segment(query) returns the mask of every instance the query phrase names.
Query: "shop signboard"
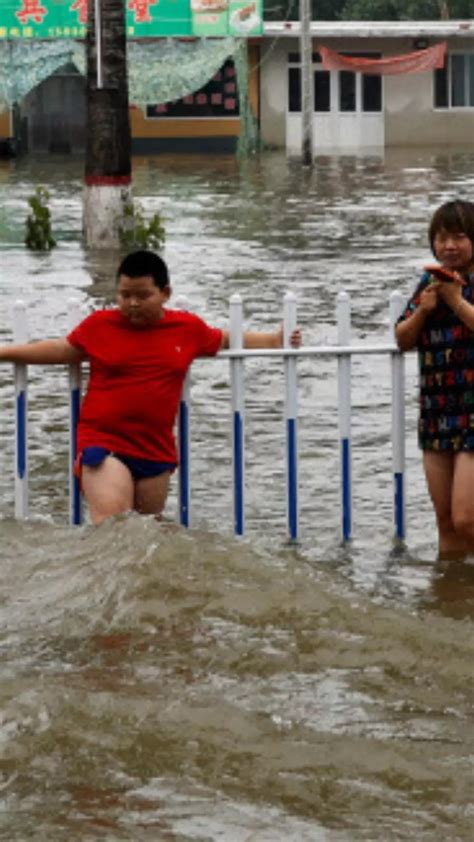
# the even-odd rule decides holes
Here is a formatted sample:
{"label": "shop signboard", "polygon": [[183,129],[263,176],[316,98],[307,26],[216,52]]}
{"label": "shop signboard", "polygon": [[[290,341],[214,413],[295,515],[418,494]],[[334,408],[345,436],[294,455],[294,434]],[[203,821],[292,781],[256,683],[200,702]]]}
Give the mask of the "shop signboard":
{"label": "shop signboard", "polygon": [[[126,0],[126,10],[127,34],[129,38],[156,37],[245,37],[261,35],[263,31],[262,8],[263,0]],[[0,39],[43,39],[84,38],[86,34],[88,7],[88,0],[0,0]]]}

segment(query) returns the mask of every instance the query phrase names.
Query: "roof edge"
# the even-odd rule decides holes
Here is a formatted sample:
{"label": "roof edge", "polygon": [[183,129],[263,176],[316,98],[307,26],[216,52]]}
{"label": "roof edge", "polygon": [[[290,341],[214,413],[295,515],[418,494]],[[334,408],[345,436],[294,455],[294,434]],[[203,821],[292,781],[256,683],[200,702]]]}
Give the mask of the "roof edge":
{"label": "roof edge", "polygon": [[[474,37],[474,19],[467,20],[433,21],[344,21],[340,22],[328,21],[311,21],[311,35],[322,37],[379,37],[383,38],[392,37],[447,37],[451,36],[468,37]],[[263,37],[293,37],[301,33],[301,25],[299,20],[286,21],[264,22]]]}

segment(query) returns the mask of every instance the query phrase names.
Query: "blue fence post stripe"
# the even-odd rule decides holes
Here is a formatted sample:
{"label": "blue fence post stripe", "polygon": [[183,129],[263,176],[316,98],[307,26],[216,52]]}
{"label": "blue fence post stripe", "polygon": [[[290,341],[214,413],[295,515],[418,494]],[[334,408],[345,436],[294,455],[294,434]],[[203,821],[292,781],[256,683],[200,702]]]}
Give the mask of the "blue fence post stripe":
{"label": "blue fence post stripe", "polygon": [[[28,370],[25,364],[14,364],[15,411],[15,518],[24,519],[28,517],[29,511],[28,478],[29,474],[28,463]],[[28,342],[28,336],[25,304],[21,301],[16,301],[13,308],[13,334],[14,342],[20,344]]]}
{"label": "blue fence post stripe", "polygon": [[80,412],[81,396],[81,391],[79,386],[71,389],[70,396],[71,430],[70,475],[71,482],[70,493],[70,518],[72,525],[80,525],[82,522],[82,498],[79,478],[75,474],[74,470],[77,456],[77,430]]}
{"label": "blue fence post stripe", "polygon": [[[405,376],[405,363],[403,354],[397,351],[391,355],[392,393],[392,451],[393,473],[394,503],[394,517],[395,537],[400,540],[404,540],[406,536],[405,513]],[[400,292],[393,292],[390,297],[390,330],[393,337],[397,319],[403,307],[403,298]]]}
{"label": "blue fence post stripe", "polygon": [[26,435],[26,398],[25,391],[23,390],[17,395],[16,402],[16,472],[19,479],[24,480],[26,473],[26,460],[27,456]]}
{"label": "blue fence post stripe", "polygon": [[187,400],[182,396],[179,407],[178,424],[178,433],[180,464],[179,469],[179,521],[182,526],[189,527],[190,523],[190,487],[189,464],[189,409]]}
{"label": "blue fence post stripe", "polygon": [[394,490],[395,498],[394,502],[395,516],[395,534],[397,538],[403,540],[405,537],[405,522],[404,511],[405,507],[404,498],[404,475],[401,473],[394,473]]}
{"label": "blue fence post stripe", "polygon": [[[79,526],[82,521],[82,496],[79,478],[75,474],[77,451],[77,431],[81,402],[81,379],[82,373],[80,364],[75,363],[68,366],[69,396],[69,521],[71,525]],[[69,329],[72,330],[81,320],[83,313],[77,299],[71,298],[68,302],[68,317]]]}
{"label": "blue fence post stripe", "polygon": [[342,486],[342,524],[343,540],[350,540],[352,532],[351,511],[351,465],[350,440],[346,438],[341,441]]}
{"label": "blue fence post stripe", "polygon": [[243,442],[243,426],[241,412],[235,411],[233,415],[233,448],[234,470],[234,480],[235,484],[234,493],[234,530],[236,535],[242,536],[244,533],[244,495],[243,491],[244,483],[244,465]]}
{"label": "blue fence post stripe", "polygon": [[[284,361],[285,379],[285,406],[287,451],[286,455],[287,471],[287,520],[288,536],[291,541],[296,541],[298,537],[299,521],[298,492],[298,425],[297,420],[298,410],[296,357],[286,356]],[[287,292],[284,297],[283,317],[284,347],[287,348],[291,346],[291,335],[297,324],[296,299],[293,293]]]}
{"label": "blue fence post stripe", "polygon": [[[349,353],[343,353],[338,358],[338,414],[340,445],[340,457],[341,499],[342,517],[341,522],[343,541],[350,540],[352,532],[352,488],[351,465],[351,358]],[[337,314],[338,344],[343,347],[350,345],[351,337],[351,307],[350,298],[347,292],[341,291],[337,297]]]}
{"label": "blue fence post stripe", "polygon": [[287,494],[288,516],[288,528],[289,536],[292,541],[296,541],[298,537],[298,481],[297,458],[297,420],[294,418],[287,418],[287,453],[288,475]]}
{"label": "blue fence post stripe", "polygon": [[[242,358],[230,358],[231,391],[232,399],[232,440],[233,462],[233,497],[234,535],[243,536],[245,532],[245,455],[244,451],[245,427],[245,401],[244,364]],[[240,350],[243,346],[243,311],[242,300],[240,294],[233,294],[229,302],[229,342],[231,350]]]}
{"label": "blue fence post stripe", "polygon": [[[189,528],[191,524],[191,508],[190,491],[191,487],[190,470],[190,376],[188,371],[183,384],[177,418],[177,430],[179,462],[178,469],[178,508],[177,517],[181,526]],[[181,295],[176,298],[175,307],[179,310],[186,311],[190,308],[187,296]]]}

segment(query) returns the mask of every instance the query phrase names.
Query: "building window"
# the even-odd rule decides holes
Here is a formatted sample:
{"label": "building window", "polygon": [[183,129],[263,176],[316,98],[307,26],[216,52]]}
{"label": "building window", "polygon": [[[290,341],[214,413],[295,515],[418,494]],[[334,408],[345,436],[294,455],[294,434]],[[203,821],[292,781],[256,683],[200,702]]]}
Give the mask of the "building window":
{"label": "building window", "polygon": [[[339,72],[339,111],[344,112],[382,112],[382,80],[379,74],[356,74],[355,72],[343,70]],[[343,55],[350,57],[377,59],[381,57],[380,53],[365,52],[349,53],[344,51]]]}
{"label": "building window", "polygon": [[[330,75],[328,71],[322,71],[316,70],[314,73],[314,112],[330,112]],[[301,112],[301,71],[299,67],[290,67],[288,74],[288,109],[290,113]]]}
{"label": "building window", "polygon": [[329,71],[321,70],[316,70],[314,73],[314,108],[315,112],[330,112],[330,95],[331,91],[330,82],[330,75]]}
{"label": "building window", "polygon": [[435,70],[434,85],[434,108],[474,108],[474,53],[454,53],[449,55],[444,68]]}
{"label": "building window", "polygon": [[[380,75],[360,74],[346,70],[334,72],[323,70],[321,66],[321,59],[319,53],[313,53],[314,77],[314,111],[318,113],[324,112],[329,113],[331,109],[346,113],[365,112],[382,112],[382,81]],[[288,109],[290,113],[301,112],[301,70],[299,53],[288,53],[289,66],[288,71]],[[358,53],[354,55],[373,58],[379,58],[380,54]]]}
{"label": "building window", "polygon": [[290,67],[288,77],[288,110],[291,112],[301,112],[301,73],[299,67]]}
{"label": "building window", "polygon": [[179,118],[234,117],[239,116],[239,101],[236,74],[233,62],[229,59],[209,82],[199,90],[178,100],[160,104],[148,104],[146,108],[146,117],[150,119],[181,117]]}
{"label": "building window", "polygon": [[339,110],[342,112],[356,112],[356,76],[354,72],[348,71],[339,71]]}
{"label": "building window", "polygon": [[382,83],[381,76],[365,74],[362,77],[362,110],[365,112],[380,112],[382,109]]}

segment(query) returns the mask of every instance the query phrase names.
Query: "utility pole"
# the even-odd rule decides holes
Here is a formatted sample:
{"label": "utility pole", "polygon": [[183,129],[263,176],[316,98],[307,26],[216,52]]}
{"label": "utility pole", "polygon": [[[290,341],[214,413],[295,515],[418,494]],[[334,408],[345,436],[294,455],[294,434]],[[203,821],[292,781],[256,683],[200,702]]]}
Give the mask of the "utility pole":
{"label": "utility pole", "polygon": [[302,120],[302,162],[304,166],[311,166],[313,162],[313,116],[314,112],[313,91],[312,52],[311,23],[311,0],[300,0],[300,45],[301,67],[301,98]]}
{"label": "utility pole", "polygon": [[96,248],[115,248],[119,246],[119,228],[125,217],[125,209],[131,202],[131,138],[129,117],[126,36],[126,4],[121,0],[89,0],[89,16],[86,41],[87,59],[87,121],[83,227],[86,245]]}

